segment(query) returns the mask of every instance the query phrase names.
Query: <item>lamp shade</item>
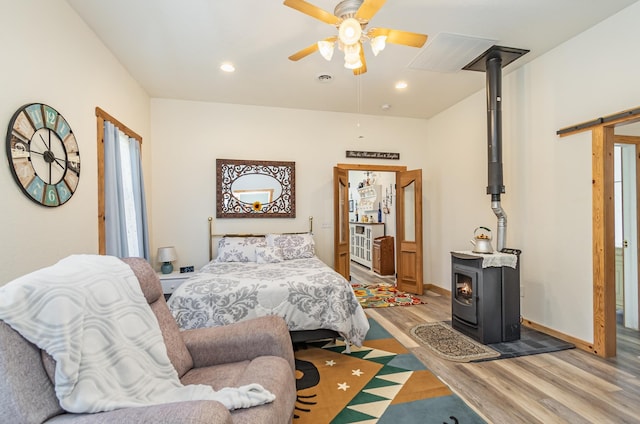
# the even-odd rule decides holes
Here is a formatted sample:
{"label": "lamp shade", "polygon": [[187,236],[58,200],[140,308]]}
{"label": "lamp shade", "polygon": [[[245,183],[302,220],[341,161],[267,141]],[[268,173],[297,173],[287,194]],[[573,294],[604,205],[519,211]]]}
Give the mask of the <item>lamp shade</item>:
{"label": "lamp shade", "polygon": [[168,247],[162,247],[158,248],[157,261],[160,262],[171,262],[176,260],[177,256],[175,248],[172,246]]}
{"label": "lamp shade", "polygon": [[171,274],[173,271],[173,266],[171,262],[176,260],[177,256],[175,248],[172,246],[168,247],[162,247],[158,248],[157,261],[162,262],[161,271],[164,274]]}
{"label": "lamp shade", "polygon": [[386,43],[387,36],[383,35],[381,36],[377,36],[371,39],[370,44],[371,42],[371,48],[374,55],[377,56],[380,51],[384,50]]}
{"label": "lamp shade", "polygon": [[328,61],[330,61],[333,55],[334,49],[334,44],[333,42],[323,41],[318,41],[317,44],[318,47],[320,52],[324,59]]}
{"label": "lamp shade", "polygon": [[341,42],[345,45],[351,45],[356,43],[359,41],[362,34],[362,28],[360,23],[357,19],[353,18],[348,18],[343,20],[339,27],[339,38]]}

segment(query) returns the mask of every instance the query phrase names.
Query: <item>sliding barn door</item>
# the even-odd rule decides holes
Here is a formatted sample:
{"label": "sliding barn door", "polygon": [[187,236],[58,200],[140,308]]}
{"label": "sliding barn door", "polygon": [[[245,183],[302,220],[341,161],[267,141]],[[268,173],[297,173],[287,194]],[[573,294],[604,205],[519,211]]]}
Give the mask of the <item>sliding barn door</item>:
{"label": "sliding barn door", "polygon": [[422,212],[422,169],[407,171],[396,173],[396,183],[397,239],[396,243],[397,259],[397,289],[413,293],[423,295]]}
{"label": "sliding barn door", "polygon": [[348,218],[349,214],[348,205],[349,194],[348,179],[348,170],[334,167],[334,177],[333,175],[334,186],[334,269],[350,282],[350,248]]}

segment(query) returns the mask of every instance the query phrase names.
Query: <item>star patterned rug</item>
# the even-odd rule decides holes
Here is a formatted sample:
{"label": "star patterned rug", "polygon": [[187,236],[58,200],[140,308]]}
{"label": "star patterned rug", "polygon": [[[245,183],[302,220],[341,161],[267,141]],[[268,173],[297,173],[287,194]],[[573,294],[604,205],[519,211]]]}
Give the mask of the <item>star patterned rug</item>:
{"label": "star patterned rug", "polygon": [[405,292],[400,291],[393,285],[384,283],[367,285],[367,284],[352,283],[352,286],[358,300],[363,308],[379,308],[395,306],[408,306],[426,303],[417,297]]}
{"label": "star patterned rug", "polygon": [[371,327],[362,348],[351,347],[351,354],[344,354],[345,347],[342,342],[324,341],[308,343],[296,351],[297,397],[294,424],[352,423],[369,424],[401,424],[486,423],[483,419],[400,343],[373,319],[369,318]]}

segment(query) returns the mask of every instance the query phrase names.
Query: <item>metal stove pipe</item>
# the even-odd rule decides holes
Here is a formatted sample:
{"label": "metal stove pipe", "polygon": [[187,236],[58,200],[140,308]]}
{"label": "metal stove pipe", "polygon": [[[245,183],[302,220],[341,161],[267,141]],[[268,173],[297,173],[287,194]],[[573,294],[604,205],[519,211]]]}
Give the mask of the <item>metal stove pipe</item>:
{"label": "metal stove pipe", "polygon": [[501,80],[502,59],[499,53],[487,57],[486,62],[486,72],[487,116],[488,164],[488,179],[487,194],[491,194],[491,208],[498,219],[497,232],[497,251],[501,251],[505,247],[507,218],[505,213],[501,206],[500,199],[501,194],[505,192],[505,187],[503,184],[502,139]]}
{"label": "metal stove pipe", "polygon": [[464,70],[481,71],[486,72],[487,116],[488,162],[488,179],[487,194],[491,194],[491,208],[498,219],[497,238],[497,251],[502,250],[505,246],[507,217],[500,203],[501,194],[506,192],[503,183],[502,147],[502,115],[501,104],[502,68],[530,51],[528,50],[494,45],[463,68]]}

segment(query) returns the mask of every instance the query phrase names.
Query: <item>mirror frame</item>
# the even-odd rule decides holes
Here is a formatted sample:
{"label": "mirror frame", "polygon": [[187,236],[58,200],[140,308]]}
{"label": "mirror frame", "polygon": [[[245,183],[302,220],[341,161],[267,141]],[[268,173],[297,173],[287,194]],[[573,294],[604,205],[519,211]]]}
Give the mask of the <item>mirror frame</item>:
{"label": "mirror frame", "polygon": [[[217,159],[216,164],[216,218],[295,218],[295,162]],[[232,193],[232,185],[240,177],[255,174],[265,175],[273,178],[280,184],[282,191],[278,197],[270,202],[262,204],[261,210],[254,210],[253,204],[239,201]],[[257,186],[255,190],[261,190]]]}

